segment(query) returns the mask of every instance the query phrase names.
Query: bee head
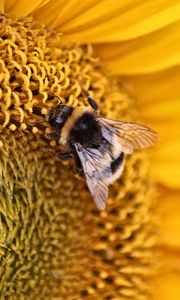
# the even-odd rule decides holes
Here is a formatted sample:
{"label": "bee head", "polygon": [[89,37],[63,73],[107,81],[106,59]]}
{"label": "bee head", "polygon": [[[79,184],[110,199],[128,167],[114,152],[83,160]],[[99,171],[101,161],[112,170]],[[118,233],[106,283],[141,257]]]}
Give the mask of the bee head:
{"label": "bee head", "polygon": [[73,108],[65,105],[60,104],[55,107],[51,108],[51,109],[48,114],[46,120],[52,127],[58,130],[61,130],[69,116],[70,116],[73,110]]}

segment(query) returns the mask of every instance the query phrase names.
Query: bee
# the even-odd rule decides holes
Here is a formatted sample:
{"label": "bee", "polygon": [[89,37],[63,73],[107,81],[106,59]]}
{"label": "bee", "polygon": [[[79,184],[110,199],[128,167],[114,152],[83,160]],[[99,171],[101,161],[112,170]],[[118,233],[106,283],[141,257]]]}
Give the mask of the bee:
{"label": "bee", "polygon": [[98,113],[98,106],[96,102],[85,89],[81,87],[87,99],[89,106],[80,106],[74,107],[68,106],[61,103],[51,109],[47,115],[46,120],[54,130],[50,135],[50,138],[57,140],[59,144],[63,146],[65,150],[64,152],[57,152],[58,157],[65,160],[71,159],[75,159],[78,168],[84,176],[89,190],[96,205],[99,210],[104,210],[105,208],[108,197],[108,187],[121,176],[125,165],[125,158],[126,154],[131,154],[136,149],[141,149],[149,147],[153,145],[158,141],[159,137],[157,133],[151,129],[145,126],[140,124],[124,122],[100,117]]}

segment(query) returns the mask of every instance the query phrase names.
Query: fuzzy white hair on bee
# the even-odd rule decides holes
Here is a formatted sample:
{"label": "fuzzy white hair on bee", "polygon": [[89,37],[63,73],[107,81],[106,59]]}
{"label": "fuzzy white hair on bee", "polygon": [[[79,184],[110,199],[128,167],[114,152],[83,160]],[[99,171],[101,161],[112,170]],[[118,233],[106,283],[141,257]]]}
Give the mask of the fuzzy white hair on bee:
{"label": "fuzzy white hair on bee", "polygon": [[62,159],[75,159],[78,168],[83,173],[89,190],[96,205],[99,210],[104,210],[105,208],[108,197],[108,187],[122,175],[125,164],[125,158],[126,154],[130,154],[136,149],[141,149],[149,147],[155,144],[159,139],[158,134],[150,128],[140,124],[117,121],[100,117],[97,112],[98,106],[95,100],[91,98],[88,92],[81,86],[82,91],[86,98],[89,104],[89,107],[83,105],[74,107],[60,103],[55,107],[50,110],[47,116],[46,120],[54,130],[50,138],[58,140],[59,144],[63,146],[66,151],[57,153],[58,157]]}

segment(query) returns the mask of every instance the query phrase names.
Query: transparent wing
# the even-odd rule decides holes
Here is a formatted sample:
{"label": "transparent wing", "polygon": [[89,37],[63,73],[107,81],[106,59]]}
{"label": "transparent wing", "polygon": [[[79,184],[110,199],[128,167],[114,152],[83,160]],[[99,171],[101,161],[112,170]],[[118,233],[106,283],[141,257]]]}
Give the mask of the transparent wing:
{"label": "transparent wing", "polygon": [[77,143],[73,146],[75,146],[76,150],[81,162],[85,177],[89,190],[90,191],[98,209],[104,211],[108,196],[108,189],[107,185],[103,182],[103,179],[111,176],[112,174],[110,166],[110,163],[108,166],[108,161],[105,157],[105,155],[101,154],[101,152],[96,149],[88,148],[84,148],[78,143]]}
{"label": "transparent wing", "polygon": [[115,121],[110,119],[102,118],[98,118],[98,120],[102,127],[102,134],[105,139],[110,143],[117,146],[119,144],[121,145],[122,151],[128,154],[132,153],[134,149],[138,149],[145,148],[149,147],[155,144],[159,139],[159,137],[157,133],[148,127],[145,126],[140,124],[123,122]]}

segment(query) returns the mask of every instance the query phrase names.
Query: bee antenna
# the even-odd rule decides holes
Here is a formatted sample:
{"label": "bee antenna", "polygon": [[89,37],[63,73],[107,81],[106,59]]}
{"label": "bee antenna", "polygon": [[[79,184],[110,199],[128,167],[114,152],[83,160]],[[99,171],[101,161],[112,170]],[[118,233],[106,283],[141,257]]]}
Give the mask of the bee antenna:
{"label": "bee antenna", "polygon": [[94,110],[95,111],[99,110],[97,109],[99,108],[97,103],[96,102],[90,95],[86,89],[83,88],[85,87],[83,87],[81,82],[79,78],[78,77],[78,81],[83,93],[84,93],[85,97],[87,98],[88,102]]}

